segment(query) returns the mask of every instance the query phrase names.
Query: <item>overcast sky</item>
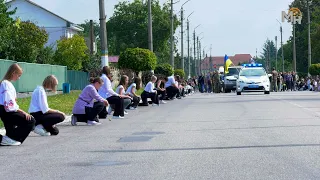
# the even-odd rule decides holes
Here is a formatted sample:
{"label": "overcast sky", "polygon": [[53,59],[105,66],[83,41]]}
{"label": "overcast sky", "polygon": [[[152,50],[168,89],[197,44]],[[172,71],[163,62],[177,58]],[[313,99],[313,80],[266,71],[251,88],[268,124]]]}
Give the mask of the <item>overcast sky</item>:
{"label": "overcast sky", "polygon": [[[259,56],[264,42],[267,38],[274,39],[277,35],[279,40],[278,45],[280,48],[280,39],[279,24],[275,19],[281,20],[281,11],[288,11],[288,6],[293,0],[192,0],[184,6],[186,17],[194,10],[194,14],[190,17],[191,25],[190,29],[193,31],[194,27],[201,24],[196,33],[198,34],[202,33],[199,38],[203,37],[202,42],[202,47],[206,46],[207,53],[210,54],[210,46],[212,43],[212,55],[217,56],[222,56],[225,54],[231,55],[242,53],[248,53],[255,57],[257,48]],[[99,0],[31,0],[36,3],[53,12],[75,23],[81,23],[87,19],[99,20]],[[114,6],[121,0],[105,0],[106,12],[108,17],[112,16],[114,10]],[[283,25],[283,32],[284,42],[288,40],[292,30],[291,25],[285,22]],[[174,5],[175,13],[179,13],[181,6],[186,0],[179,0],[181,1]],[[176,33],[181,32],[179,27]],[[163,3],[167,0],[159,0]]]}

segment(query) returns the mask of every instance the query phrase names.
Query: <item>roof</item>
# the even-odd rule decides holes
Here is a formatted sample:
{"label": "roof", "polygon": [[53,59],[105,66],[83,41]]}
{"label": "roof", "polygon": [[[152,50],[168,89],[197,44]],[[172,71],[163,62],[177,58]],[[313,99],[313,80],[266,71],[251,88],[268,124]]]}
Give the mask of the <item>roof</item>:
{"label": "roof", "polygon": [[[30,0],[23,0],[33,5],[38,7],[51,14],[67,22],[67,23],[74,24],[76,24],[56,14],[41,6],[35,3]],[[12,0],[6,3],[7,4],[11,3],[17,0]]]}
{"label": "roof", "polygon": [[[229,58],[233,63],[236,67],[239,63],[248,63],[252,57],[250,54],[236,54],[233,56],[228,56]],[[212,56],[211,59],[213,67],[214,65],[219,66],[223,66],[224,64],[224,56]],[[207,57],[202,61],[201,66],[204,69],[209,69],[210,65],[210,57]]]}
{"label": "roof", "polygon": [[119,57],[120,56],[109,56],[108,59],[109,62],[112,63],[118,63]]}

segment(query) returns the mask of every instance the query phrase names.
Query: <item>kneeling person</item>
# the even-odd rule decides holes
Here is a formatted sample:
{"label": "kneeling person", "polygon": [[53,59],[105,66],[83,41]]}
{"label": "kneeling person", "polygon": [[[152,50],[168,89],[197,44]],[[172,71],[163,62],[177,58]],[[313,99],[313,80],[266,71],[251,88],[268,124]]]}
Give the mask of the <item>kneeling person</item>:
{"label": "kneeling person", "polygon": [[151,79],[150,83],[149,81],[145,88],[142,94],[141,93],[142,102],[143,100],[143,105],[148,106],[148,103],[147,98],[151,98],[153,105],[154,107],[155,105],[159,106],[159,97],[157,93],[157,91],[154,86],[154,84],[157,80],[157,77],[156,76],[152,76]]}
{"label": "kneeling person", "polygon": [[65,114],[57,110],[51,109],[49,107],[47,101],[47,97],[45,89],[46,90],[52,90],[54,93],[56,90],[56,86],[58,85],[58,81],[56,77],[52,75],[49,76],[44,79],[42,86],[37,86],[37,88],[33,91],[31,99],[31,101],[29,109],[29,113],[35,118],[36,122],[34,132],[42,136],[58,135],[59,131],[59,130],[56,126],[57,123],[63,122],[65,118]]}
{"label": "kneeling person", "polygon": [[90,80],[91,84],[86,86],[81,93],[75,103],[73,110],[73,115],[71,120],[71,124],[74,126],[77,125],[77,122],[85,122],[89,125],[100,125],[97,115],[109,104],[107,100],[106,100],[98,94],[97,90],[102,86],[103,82],[101,78],[97,77],[98,78],[90,78]]}

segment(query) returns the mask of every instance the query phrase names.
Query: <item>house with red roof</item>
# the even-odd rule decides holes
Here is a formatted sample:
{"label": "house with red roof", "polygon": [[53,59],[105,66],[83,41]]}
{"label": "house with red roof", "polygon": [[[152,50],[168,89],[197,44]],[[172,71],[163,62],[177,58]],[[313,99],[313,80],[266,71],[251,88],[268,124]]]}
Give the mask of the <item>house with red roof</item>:
{"label": "house with red roof", "polygon": [[[217,70],[222,66],[223,68],[224,64],[224,56],[214,56],[212,57],[207,57],[201,61],[201,68],[202,72],[208,72],[211,70],[210,66],[212,65],[212,70]],[[249,63],[252,57],[250,54],[236,54],[233,56],[229,56],[229,59],[233,62],[234,66],[236,66],[245,63]],[[210,61],[211,59],[211,63]]]}

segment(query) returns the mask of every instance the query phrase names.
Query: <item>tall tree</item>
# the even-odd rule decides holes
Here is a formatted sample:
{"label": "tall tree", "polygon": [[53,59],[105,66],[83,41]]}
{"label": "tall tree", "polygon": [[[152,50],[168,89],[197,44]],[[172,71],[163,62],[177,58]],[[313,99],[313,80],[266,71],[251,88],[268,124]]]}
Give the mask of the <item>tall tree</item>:
{"label": "tall tree", "polygon": [[[113,15],[107,23],[108,35],[109,50],[109,54],[118,55],[126,49],[129,48],[134,48],[138,47],[148,49],[148,16],[147,1],[139,0],[135,0],[131,3],[127,2],[121,2],[115,6],[115,11]],[[152,0],[153,23],[153,27],[154,51],[158,58],[158,62],[163,63],[169,61],[170,53],[169,43],[170,35],[170,7],[167,3],[161,6],[158,0]],[[179,26],[179,22],[176,16],[174,18],[174,30]]]}
{"label": "tall tree", "polygon": [[3,52],[4,49],[8,48],[8,47],[10,43],[10,36],[9,31],[11,26],[12,27],[14,25],[14,21],[10,16],[14,14],[16,11],[16,9],[9,11],[9,7],[4,3],[7,1],[3,0],[0,0],[0,53]]}

